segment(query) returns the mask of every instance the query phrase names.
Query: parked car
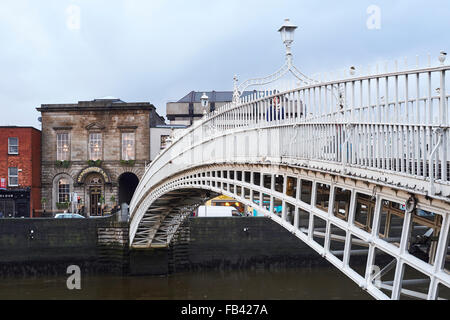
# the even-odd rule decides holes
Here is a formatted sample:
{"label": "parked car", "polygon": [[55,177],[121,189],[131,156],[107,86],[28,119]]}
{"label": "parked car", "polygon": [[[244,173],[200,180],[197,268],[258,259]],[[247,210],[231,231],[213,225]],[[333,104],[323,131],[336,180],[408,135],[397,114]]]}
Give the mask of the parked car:
{"label": "parked car", "polygon": [[70,218],[85,218],[85,217],[79,214],[67,213],[59,213],[61,214],[57,214],[56,213],[55,218],[59,219]]}

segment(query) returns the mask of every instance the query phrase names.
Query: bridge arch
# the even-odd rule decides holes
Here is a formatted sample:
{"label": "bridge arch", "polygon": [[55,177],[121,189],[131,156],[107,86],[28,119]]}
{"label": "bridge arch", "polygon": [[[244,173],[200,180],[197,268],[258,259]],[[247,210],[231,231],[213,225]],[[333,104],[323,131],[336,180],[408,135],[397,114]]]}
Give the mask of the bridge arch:
{"label": "bridge arch", "polygon": [[[425,277],[431,277],[432,271],[439,259],[438,255],[446,255],[444,247],[439,241],[445,242],[448,236],[448,225],[443,225],[443,218],[450,208],[445,202],[428,199],[419,196],[417,209],[432,214],[426,218],[415,214],[408,214],[401,208],[412,195],[408,192],[374,184],[367,181],[322,172],[276,165],[260,164],[231,166],[227,164],[212,166],[205,166],[186,171],[172,177],[148,193],[142,205],[147,208],[140,219],[142,223],[137,227],[133,244],[135,248],[168,246],[178,227],[186,216],[197,206],[216,195],[223,194],[254,208],[281,225],[306,243],[341,270],[347,268],[347,274],[364,289],[376,285],[367,281],[367,273],[372,274],[375,261],[385,267],[394,260],[399,265],[395,270],[411,266],[422,272]],[[429,229],[433,229],[433,236],[439,240],[424,248],[421,255],[410,250],[414,244],[411,240],[413,236],[422,236]],[[364,270],[355,271],[351,266],[352,259],[361,259],[362,255],[366,264]],[[386,298],[386,294],[374,287],[379,296]],[[447,284],[447,277],[443,273],[442,283]],[[411,224],[412,228],[403,228],[405,223]],[[405,256],[414,261],[406,264]],[[281,212],[273,209],[281,205]]]}

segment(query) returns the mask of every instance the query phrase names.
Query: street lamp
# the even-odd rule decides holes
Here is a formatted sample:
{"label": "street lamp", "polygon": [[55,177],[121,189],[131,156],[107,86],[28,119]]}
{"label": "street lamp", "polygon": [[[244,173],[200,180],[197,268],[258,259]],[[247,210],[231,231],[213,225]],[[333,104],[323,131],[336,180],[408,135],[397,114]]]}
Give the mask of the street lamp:
{"label": "street lamp", "polygon": [[209,98],[206,94],[207,93],[203,93],[202,97],[201,98],[201,105],[203,109],[203,115],[206,115],[207,113],[208,102]]}
{"label": "street lamp", "polygon": [[285,19],[285,21],[281,28],[277,31],[281,33],[282,40],[286,47],[286,55],[288,59],[291,59],[292,55],[291,48],[291,46],[294,40],[294,35],[295,31],[298,27],[292,24],[289,19]]}

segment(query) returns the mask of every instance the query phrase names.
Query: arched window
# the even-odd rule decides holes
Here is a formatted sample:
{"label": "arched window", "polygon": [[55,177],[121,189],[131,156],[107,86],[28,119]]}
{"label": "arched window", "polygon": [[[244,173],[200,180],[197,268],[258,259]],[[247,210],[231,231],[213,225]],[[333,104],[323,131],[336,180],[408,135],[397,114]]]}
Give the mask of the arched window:
{"label": "arched window", "polygon": [[58,181],[58,202],[61,203],[69,202],[70,200],[70,183],[68,180],[68,179],[63,178]]}

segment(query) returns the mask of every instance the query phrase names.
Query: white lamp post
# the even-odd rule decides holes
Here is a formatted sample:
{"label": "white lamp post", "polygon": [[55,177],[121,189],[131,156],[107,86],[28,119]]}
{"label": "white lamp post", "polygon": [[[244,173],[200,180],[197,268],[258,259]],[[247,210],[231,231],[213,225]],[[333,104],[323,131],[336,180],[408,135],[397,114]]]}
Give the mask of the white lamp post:
{"label": "white lamp post", "polygon": [[202,97],[201,98],[201,105],[203,109],[203,115],[206,115],[207,113],[208,102],[209,98],[206,94],[207,93],[203,93]]}
{"label": "white lamp post", "polygon": [[285,21],[281,28],[278,30],[281,34],[282,40],[286,47],[286,56],[289,62],[292,62],[292,54],[291,47],[294,40],[294,35],[295,31],[298,27],[292,24],[289,19],[285,19]]}

